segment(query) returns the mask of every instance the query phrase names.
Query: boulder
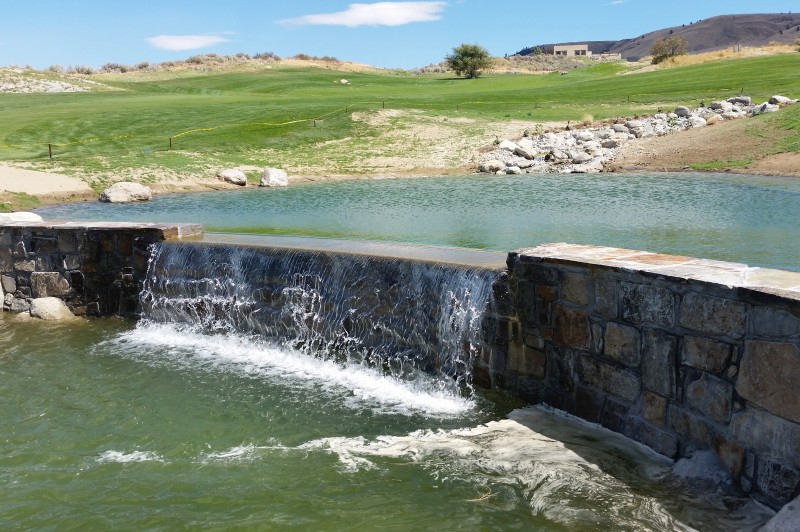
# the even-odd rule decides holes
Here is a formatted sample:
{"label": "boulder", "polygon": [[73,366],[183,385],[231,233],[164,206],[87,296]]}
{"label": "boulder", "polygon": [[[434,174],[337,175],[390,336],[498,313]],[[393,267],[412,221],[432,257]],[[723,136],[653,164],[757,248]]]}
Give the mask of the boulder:
{"label": "boulder", "polygon": [[58,321],[75,318],[65,303],[61,299],[54,297],[46,297],[33,299],[30,304],[30,312],[31,316],[40,319],[50,321]]}
{"label": "boulder", "polygon": [[674,112],[678,117],[682,117],[686,118],[690,116],[691,112],[688,107],[684,106],[678,106],[674,111]]}
{"label": "boulder", "polygon": [[793,101],[789,98],[784,96],[778,95],[774,95],[769,99],[768,103],[774,105],[782,105],[787,104],[792,102]]}
{"label": "boulder", "polygon": [[573,164],[581,164],[589,162],[592,158],[592,156],[585,152],[579,152],[572,154],[571,160]]}
{"label": "boulder", "polygon": [[615,138],[608,138],[610,139],[603,140],[601,144],[603,148],[610,149],[614,149],[619,147],[620,143],[619,139]]}
{"label": "boulder", "polygon": [[754,115],[775,112],[781,108],[777,105],[770,104],[768,101],[754,108],[753,113]]}
{"label": "boulder", "polygon": [[520,147],[517,144],[509,140],[504,140],[498,144],[498,149],[503,150],[513,153]]}
{"label": "boulder", "polygon": [[518,166],[510,166],[505,169],[505,173],[508,175],[519,175],[523,173],[522,169]]}
{"label": "boulder", "polygon": [[707,125],[707,121],[703,118],[698,116],[692,116],[689,118],[689,122],[692,128],[698,128],[703,127]]}
{"label": "boulder", "polygon": [[626,125],[622,124],[614,124],[613,123],[612,128],[615,132],[620,133],[628,134],[630,131],[628,127]]}
{"label": "boulder", "polygon": [[595,138],[594,134],[590,131],[584,131],[579,131],[574,134],[575,139],[580,142],[586,142],[593,141]]}
{"label": "boulder", "polygon": [[234,169],[226,169],[217,173],[217,178],[221,180],[235,185],[242,186],[247,186],[247,177],[242,170]]}
{"label": "boulder", "polygon": [[0,213],[0,223],[9,222],[39,222],[43,221],[42,217],[34,213],[28,212],[13,212],[11,213]]}
{"label": "boulder", "polygon": [[495,173],[505,168],[505,164],[499,160],[494,159],[486,161],[481,164],[479,168],[479,172],[491,173]]}
{"label": "boulder", "polygon": [[709,107],[714,110],[718,110],[724,113],[727,112],[733,111],[734,105],[727,101],[713,101]]}
{"label": "boulder", "polygon": [[729,98],[725,101],[735,105],[746,106],[752,105],[752,99],[748,96],[738,96]]}
{"label": "boulder", "polygon": [[571,172],[574,173],[598,173],[603,171],[604,167],[602,162],[598,157],[586,163],[573,165]]}
{"label": "boulder", "polygon": [[259,186],[266,187],[284,187],[288,185],[288,175],[286,171],[278,168],[268,167],[264,168],[262,176],[259,183]]}
{"label": "boulder", "polygon": [[517,155],[526,159],[531,160],[535,158],[535,152],[531,150],[525,148],[521,146],[517,146],[514,152]]}
{"label": "boulder", "polygon": [[100,196],[100,201],[114,203],[125,203],[143,201],[149,201],[152,197],[151,189],[147,186],[131,182],[119,182],[106,189]]}

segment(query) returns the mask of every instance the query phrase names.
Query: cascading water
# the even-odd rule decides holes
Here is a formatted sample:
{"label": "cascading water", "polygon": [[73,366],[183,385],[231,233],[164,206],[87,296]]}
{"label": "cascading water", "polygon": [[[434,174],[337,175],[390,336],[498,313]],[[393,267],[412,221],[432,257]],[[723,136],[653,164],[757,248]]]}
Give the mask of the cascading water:
{"label": "cascading water", "polygon": [[252,336],[349,365],[360,364],[378,367],[395,378],[408,379],[421,371],[436,376],[436,387],[455,391],[471,384],[471,361],[476,352],[482,317],[491,300],[492,286],[499,273],[491,270],[355,255],[196,243],[161,243],[154,250],[141,298],[144,325],[165,323],[198,333],[234,333]]}

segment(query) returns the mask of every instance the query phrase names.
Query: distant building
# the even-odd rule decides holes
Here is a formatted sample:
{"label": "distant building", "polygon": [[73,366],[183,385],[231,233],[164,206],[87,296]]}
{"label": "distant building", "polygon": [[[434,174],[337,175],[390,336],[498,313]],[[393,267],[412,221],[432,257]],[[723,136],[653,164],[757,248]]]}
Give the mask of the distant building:
{"label": "distant building", "polygon": [[554,55],[559,56],[592,56],[592,53],[589,49],[589,44],[576,44],[574,45],[555,45],[553,51],[554,49]]}

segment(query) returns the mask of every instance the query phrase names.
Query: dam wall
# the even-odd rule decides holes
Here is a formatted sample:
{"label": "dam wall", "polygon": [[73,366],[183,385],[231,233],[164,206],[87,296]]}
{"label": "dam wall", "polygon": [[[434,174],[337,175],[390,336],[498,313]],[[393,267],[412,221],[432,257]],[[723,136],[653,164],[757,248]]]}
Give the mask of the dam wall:
{"label": "dam wall", "polygon": [[24,311],[34,297],[60,296],[76,314],[134,317],[200,328],[205,332],[236,330],[279,340],[318,356],[378,365],[401,378],[412,368],[436,373],[457,385],[506,390],[532,403],[545,403],[628,436],[671,458],[682,458],[697,450],[712,450],[728,468],[739,488],[775,508],[798,496],[800,478],[800,274],[736,264],[612,248],[555,244],[505,253],[313,239],[202,234],[198,225],[130,224],[17,223],[0,226],[0,268],[6,310]]}
{"label": "dam wall", "polygon": [[530,402],[543,402],[623,434],[675,459],[697,450],[714,450],[742,489],[776,508],[798,494],[800,479],[800,274],[729,263],[611,248],[555,244],[509,253],[507,274],[501,281],[495,316],[487,316],[484,326],[486,344],[474,369],[474,381],[482,386],[509,390]]}
{"label": "dam wall", "polygon": [[28,222],[5,222],[0,228],[0,283],[4,309],[16,312],[27,311],[33,298],[57,297],[65,301],[73,313],[77,315],[132,317],[137,310],[140,286],[146,274],[152,243],[202,234],[202,226],[194,224],[117,223]]}

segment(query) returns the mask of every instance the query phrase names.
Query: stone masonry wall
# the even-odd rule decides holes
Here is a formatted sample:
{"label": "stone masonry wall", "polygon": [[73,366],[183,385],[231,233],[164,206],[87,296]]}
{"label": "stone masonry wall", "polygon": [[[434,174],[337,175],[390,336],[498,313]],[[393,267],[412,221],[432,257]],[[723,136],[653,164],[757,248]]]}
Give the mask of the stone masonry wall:
{"label": "stone masonry wall", "polygon": [[532,402],[544,402],[642,442],[662,454],[677,459],[696,449],[712,449],[721,458],[742,490],[777,508],[798,494],[800,478],[800,274],[746,267],[742,265],[615,249],[555,244],[509,254],[509,274],[495,286],[497,310],[484,324],[486,343],[474,374],[478,385],[507,389]]}
{"label": "stone masonry wall", "polygon": [[130,316],[136,311],[141,280],[145,277],[148,262],[150,255],[149,246],[155,242],[202,233],[200,225],[175,225],[140,223],[104,223],[82,224],[75,223],[17,222],[0,226],[0,283],[4,310],[19,312],[29,310],[31,299],[52,296],[62,298],[76,315],[108,316],[113,315]]}

